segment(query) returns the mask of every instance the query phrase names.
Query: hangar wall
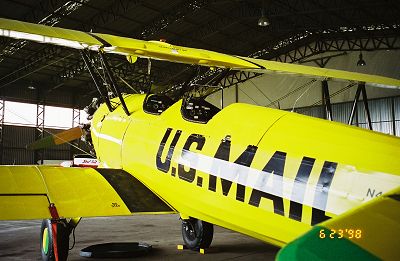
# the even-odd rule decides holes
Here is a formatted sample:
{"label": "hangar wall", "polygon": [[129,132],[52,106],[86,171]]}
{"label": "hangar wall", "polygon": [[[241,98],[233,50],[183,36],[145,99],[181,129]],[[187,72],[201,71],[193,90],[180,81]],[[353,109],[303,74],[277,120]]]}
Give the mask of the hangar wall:
{"label": "hangar wall", "polygon": [[[34,151],[28,151],[25,146],[35,141],[35,127],[4,125],[3,130],[2,150],[0,150],[1,155],[1,164],[11,165],[30,164],[36,164],[34,160]],[[67,160],[71,158],[71,150],[69,145],[65,144],[63,145],[55,146],[50,149],[46,149],[44,152],[44,159],[49,160]],[[59,132],[61,130],[55,129],[46,129],[45,128],[46,132],[55,133]]]}
{"label": "hangar wall", "polygon": [[[224,90],[224,107],[237,101],[267,107],[291,110],[315,117],[324,118],[324,110],[323,106],[312,104],[321,104],[322,98],[321,81],[314,81],[310,78],[295,76],[275,74],[266,74]],[[376,74],[400,79],[400,50],[391,50],[389,51],[373,51],[363,52],[363,58],[368,65],[361,67],[356,65],[359,58],[359,52],[351,52],[331,59],[325,68],[339,69],[369,74]],[[373,124],[373,130],[400,136],[400,90],[394,89],[389,89],[367,86],[367,93],[369,101],[369,107]],[[351,86],[346,82],[328,81],[331,98],[333,117],[335,121],[346,123],[350,114],[352,103],[357,89],[357,85]],[[353,124],[367,129],[365,121],[363,103],[359,102],[356,114]],[[221,92],[219,91],[207,97],[207,100],[216,106],[221,108]],[[308,60],[325,57],[331,54],[325,53],[308,58]],[[304,65],[317,66],[314,62],[305,62]]]}
{"label": "hangar wall", "polygon": [[[39,110],[36,109],[37,105],[32,104],[34,108],[34,116],[36,120],[31,120],[32,111],[23,114],[20,110],[14,111],[8,108],[8,100],[21,102],[32,101],[34,95],[27,90],[21,92],[21,99],[9,98],[6,100],[0,100],[0,164],[13,165],[36,164],[38,160],[43,158],[45,163],[57,161],[70,160],[74,154],[83,154],[78,149],[74,148],[67,144],[60,145],[45,149],[35,154],[35,151],[26,150],[27,145],[35,141],[38,134],[37,129],[35,125],[35,121],[43,121],[44,127],[44,137],[50,135],[50,133],[55,134],[66,129],[61,129],[60,125],[52,125],[51,121],[47,122],[45,115],[38,116]],[[46,96],[44,110],[44,114],[50,113],[50,108],[47,109],[47,105],[67,105],[71,100],[72,94],[60,95]],[[84,121],[84,117],[77,108],[67,115],[58,114],[58,117],[63,117],[69,121],[74,126]],[[14,121],[8,121],[5,116],[7,112],[16,116],[29,122],[27,127],[24,122],[19,124]],[[84,145],[81,141],[80,145]],[[60,126],[58,128],[53,126]]]}
{"label": "hangar wall", "polygon": [[[381,98],[370,100],[368,103],[371,116],[372,126],[373,130],[375,131],[393,135],[400,136],[400,97],[389,97],[387,98]],[[334,121],[341,122],[347,124],[352,106],[352,102],[341,103],[333,104],[332,108],[333,118]],[[307,115],[320,118],[324,118],[324,107],[320,106],[313,106],[311,107],[306,107],[295,109],[296,112]],[[368,127],[365,115],[364,105],[359,102],[357,106],[356,114],[353,123],[356,126],[368,129]]]}

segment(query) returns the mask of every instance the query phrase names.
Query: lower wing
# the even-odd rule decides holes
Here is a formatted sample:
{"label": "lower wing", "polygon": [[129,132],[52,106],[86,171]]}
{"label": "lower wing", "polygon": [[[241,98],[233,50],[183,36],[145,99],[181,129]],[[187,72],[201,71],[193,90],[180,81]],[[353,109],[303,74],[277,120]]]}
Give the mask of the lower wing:
{"label": "lower wing", "polygon": [[399,260],[400,256],[399,233],[400,235],[400,186],[396,189],[379,197],[378,197],[355,209],[315,226],[308,232],[299,238],[290,243],[279,252],[276,260],[386,260]]}
{"label": "lower wing", "polygon": [[145,213],[158,214],[175,213],[172,207],[133,176],[123,170],[113,169],[71,168],[44,166],[0,166],[0,220],[31,219],[42,219],[54,217],[82,217],[128,215]]}

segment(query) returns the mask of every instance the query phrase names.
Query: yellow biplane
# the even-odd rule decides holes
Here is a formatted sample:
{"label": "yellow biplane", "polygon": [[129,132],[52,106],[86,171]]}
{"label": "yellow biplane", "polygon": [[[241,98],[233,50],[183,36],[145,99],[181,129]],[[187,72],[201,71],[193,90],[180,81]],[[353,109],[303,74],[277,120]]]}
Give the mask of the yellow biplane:
{"label": "yellow biplane", "polygon": [[[27,219],[45,219],[42,226],[42,255],[44,259],[66,260],[68,253],[68,235],[82,217],[129,215],[136,214],[179,213],[182,219],[183,240],[190,250],[210,247],[213,234],[213,224],[227,228],[284,248],[277,255],[278,260],[306,260],[327,259],[331,260],[370,259],[398,260],[400,256],[398,236],[400,232],[400,138],[285,111],[237,103],[220,110],[200,97],[187,97],[175,102],[162,94],[120,94],[117,86],[113,86],[115,98],[109,98],[94,77],[102,99],[100,105],[93,104],[94,111],[90,129],[91,140],[100,163],[100,168],[67,168],[43,166],[0,166],[0,220]],[[138,58],[156,59],[203,66],[264,73],[277,72],[309,76],[323,80],[351,81],[370,86],[400,88],[400,80],[365,74],[287,64],[172,45],[164,42],[139,40],[98,33],[89,33],[5,19],[0,19],[0,36],[22,39],[80,49],[89,72],[94,73],[91,53],[98,53],[103,62],[107,53],[124,55],[133,63]],[[108,79],[112,82],[112,72],[106,70]]]}

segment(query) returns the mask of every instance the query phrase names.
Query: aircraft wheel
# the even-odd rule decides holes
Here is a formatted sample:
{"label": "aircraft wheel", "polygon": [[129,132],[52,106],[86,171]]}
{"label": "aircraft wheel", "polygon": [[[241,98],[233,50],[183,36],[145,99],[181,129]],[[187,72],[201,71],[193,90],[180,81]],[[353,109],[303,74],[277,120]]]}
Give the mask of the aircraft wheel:
{"label": "aircraft wheel", "polygon": [[207,222],[197,219],[191,218],[186,220],[182,220],[182,232],[183,240],[185,244],[189,249],[193,250],[197,250],[201,248],[208,248],[212,242],[213,236],[213,225]]}
{"label": "aircraft wheel", "polygon": [[[52,223],[50,219],[46,219],[42,221],[41,230],[40,245],[42,260],[47,261],[52,261],[56,260],[55,258],[55,254],[53,240],[53,234],[54,232],[52,228]],[[57,223],[57,236],[56,234],[57,242],[58,260],[63,261],[67,260],[68,253],[69,249],[69,240],[70,230],[66,221],[62,220]]]}

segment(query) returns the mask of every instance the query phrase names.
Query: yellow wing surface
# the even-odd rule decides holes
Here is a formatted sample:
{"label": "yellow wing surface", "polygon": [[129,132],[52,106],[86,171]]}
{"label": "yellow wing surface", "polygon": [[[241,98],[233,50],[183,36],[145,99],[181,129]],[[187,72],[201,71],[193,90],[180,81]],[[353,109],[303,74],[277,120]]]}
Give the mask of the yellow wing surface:
{"label": "yellow wing surface", "polygon": [[386,260],[399,260],[400,254],[399,242],[400,220],[400,186],[398,188],[354,209],[339,216],[317,225],[311,230],[302,236],[290,243],[279,252],[276,260]]}
{"label": "yellow wing surface", "polygon": [[229,68],[263,73],[276,72],[310,76],[325,79],[364,82],[370,85],[383,87],[400,88],[400,80],[381,76],[372,75],[329,69],[312,67],[300,65],[276,62],[224,54],[207,50],[184,47],[157,41],[147,41],[105,34],[95,33],[87,33],[79,31],[23,22],[19,21],[0,18],[0,36],[36,41],[36,42],[54,44],[79,49],[102,50],[107,53],[114,53],[127,56],[129,60],[133,60],[137,57],[165,60],[173,62],[203,65],[203,66]]}
{"label": "yellow wing surface", "polygon": [[80,217],[127,215],[141,213],[173,213],[172,208],[133,176],[123,170],[109,169],[75,168],[69,168],[46,166],[0,166],[0,220],[29,219],[43,219],[52,217],[49,210],[50,204],[54,204],[60,217]]}

